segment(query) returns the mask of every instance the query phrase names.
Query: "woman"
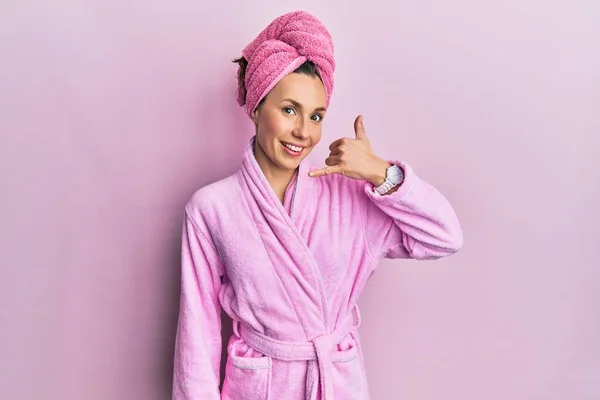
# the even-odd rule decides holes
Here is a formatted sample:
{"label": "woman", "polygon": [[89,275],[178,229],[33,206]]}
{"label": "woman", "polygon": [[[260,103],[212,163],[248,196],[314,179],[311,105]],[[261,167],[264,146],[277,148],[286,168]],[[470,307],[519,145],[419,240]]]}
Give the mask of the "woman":
{"label": "woman", "polygon": [[[360,117],[355,120],[355,138],[344,138],[331,143],[325,169],[311,169],[304,160],[320,140],[322,123],[332,93],[335,64],[331,36],[318,19],[305,12],[291,12],[276,19],[244,50],[240,59],[238,100],[256,126],[256,134],[248,144],[241,169],[235,174],[198,190],[186,206],[183,233],[181,300],[176,342],[173,399],[232,399],[236,400],[369,399],[362,353],[357,330],[360,320],[356,302],[368,279],[382,258],[434,259],[455,253],[462,245],[462,231],[450,203],[434,188],[419,178],[405,162],[384,160],[373,153]],[[225,380],[219,393],[221,349],[221,308],[234,320],[234,333],[229,340]]]}

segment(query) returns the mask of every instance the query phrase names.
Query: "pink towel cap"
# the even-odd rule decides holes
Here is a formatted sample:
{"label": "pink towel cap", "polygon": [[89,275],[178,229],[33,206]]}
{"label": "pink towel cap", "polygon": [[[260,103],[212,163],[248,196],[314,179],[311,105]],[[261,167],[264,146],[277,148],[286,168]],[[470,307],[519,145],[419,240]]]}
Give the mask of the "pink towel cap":
{"label": "pink towel cap", "polygon": [[238,92],[238,104],[245,107],[246,114],[250,115],[259,103],[280,80],[308,60],[314,63],[320,75],[326,92],[327,106],[329,105],[333,87],[335,65],[333,41],[330,34],[318,18],[304,11],[296,11],[279,16],[273,21],[243,50],[242,55],[248,63],[245,75],[244,90]]}

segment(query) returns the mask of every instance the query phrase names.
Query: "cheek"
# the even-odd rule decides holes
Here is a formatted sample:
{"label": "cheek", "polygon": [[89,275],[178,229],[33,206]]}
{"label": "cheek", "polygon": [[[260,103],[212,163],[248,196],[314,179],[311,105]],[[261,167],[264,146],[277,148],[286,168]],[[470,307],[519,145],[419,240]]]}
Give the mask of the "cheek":
{"label": "cheek", "polygon": [[316,125],[313,132],[311,132],[311,137],[313,146],[316,146],[320,141],[322,137],[322,125]]}
{"label": "cheek", "polygon": [[273,117],[263,113],[260,117],[258,121],[257,138],[262,147],[268,154],[273,146],[273,141],[277,134],[278,129],[276,121]]}
{"label": "cheek", "polygon": [[286,128],[284,119],[278,116],[270,114],[266,114],[261,121],[261,125],[260,127],[266,140],[274,139],[280,136],[284,133]]}

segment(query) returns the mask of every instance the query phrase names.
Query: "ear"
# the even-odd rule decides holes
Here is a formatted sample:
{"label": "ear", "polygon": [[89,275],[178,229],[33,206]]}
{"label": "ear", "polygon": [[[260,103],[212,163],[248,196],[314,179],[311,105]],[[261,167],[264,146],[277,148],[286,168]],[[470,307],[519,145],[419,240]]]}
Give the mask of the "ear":
{"label": "ear", "polygon": [[251,118],[255,125],[258,125],[259,113],[259,107],[258,107],[252,112],[251,117]]}

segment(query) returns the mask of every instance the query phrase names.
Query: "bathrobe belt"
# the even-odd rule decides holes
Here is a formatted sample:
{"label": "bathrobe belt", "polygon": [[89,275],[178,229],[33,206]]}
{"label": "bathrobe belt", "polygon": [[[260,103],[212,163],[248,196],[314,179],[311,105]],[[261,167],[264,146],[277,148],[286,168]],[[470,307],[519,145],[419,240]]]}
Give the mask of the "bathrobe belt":
{"label": "bathrobe belt", "polygon": [[319,380],[321,381],[321,400],[333,400],[332,354],[337,345],[352,331],[358,328],[360,324],[360,314],[357,304],[353,309],[331,333],[318,336],[311,341],[301,342],[288,342],[276,340],[254,330],[246,324],[234,321],[233,326],[235,334],[242,338],[244,342],[257,351],[271,358],[284,361],[316,361],[317,369],[312,362],[308,367],[306,386],[307,400],[315,400],[317,396],[317,388]]}

